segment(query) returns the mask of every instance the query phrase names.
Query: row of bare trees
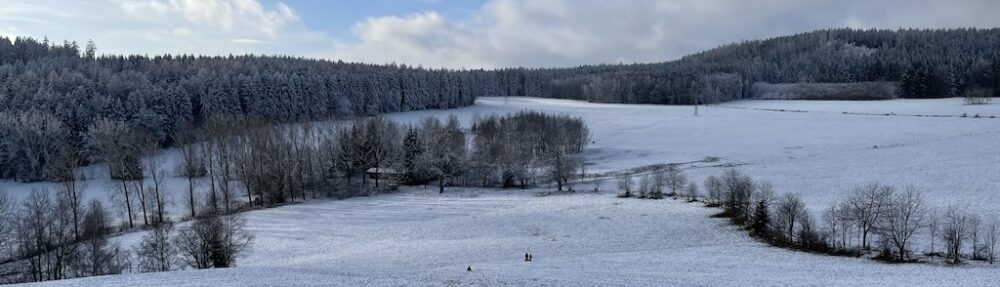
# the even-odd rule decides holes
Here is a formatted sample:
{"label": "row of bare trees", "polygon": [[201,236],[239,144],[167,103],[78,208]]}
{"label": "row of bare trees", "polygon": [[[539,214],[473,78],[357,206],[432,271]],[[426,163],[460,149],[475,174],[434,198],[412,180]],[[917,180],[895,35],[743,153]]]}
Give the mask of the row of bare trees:
{"label": "row of bare trees", "polygon": [[[129,268],[129,256],[110,237],[113,229],[110,225],[111,217],[99,200],[93,200],[86,207],[72,206],[75,204],[68,194],[43,190],[34,190],[21,203],[11,199],[4,193],[0,193],[0,266],[3,270],[2,280],[9,283],[54,280],[74,277],[102,275],[119,273]],[[78,222],[74,214],[77,210],[81,213]]]}
{"label": "row of bare trees", "polygon": [[776,196],[773,186],[766,182],[757,182],[750,176],[736,170],[727,170],[720,176],[709,176],[705,181],[704,186],[708,194],[707,201],[710,206],[721,206],[724,210],[723,214],[735,223],[745,227],[755,236],[775,244],[804,250],[834,254],[860,254],[869,250],[878,250],[877,258],[896,261],[913,261],[913,246],[922,231],[927,235],[928,256],[939,256],[934,244],[942,240],[945,245],[944,254],[950,263],[959,263],[964,258],[994,262],[1000,240],[1000,218],[994,217],[987,221],[956,206],[950,206],[942,214],[928,206],[922,195],[922,190],[913,186],[899,188],[878,183],[871,183],[855,187],[843,201],[827,209],[822,215],[822,225],[818,224],[800,197],[793,193]]}
{"label": "row of bare trees", "polygon": [[535,184],[541,180],[553,181],[561,192],[572,180],[585,173],[583,162],[580,155],[590,140],[589,130],[582,119],[563,115],[553,115],[532,111],[523,111],[518,113],[503,116],[493,115],[475,119],[472,128],[473,137],[471,158],[467,159],[470,165],[469,178],[478,181],[481,186],[524,187]]}
{"label": "row of bare trees", "polygon": [[[935,249],[938,242],[943,241],[945,246],[944,255],[953,263],[959,263],[965,255],[974,260],[987,260],[992,264],[995,260],[995,250],[1000,240],[1000,218],[994,217],[985,222],[980,216],[968,213],[958,206],[949,206],[942,212],[928,205],[922,197],[922,190],[913,186],[906,186],[901,189],[877,183],[872,183],[856,187],[844,201],[827,209],[823,216],[831,235],[830,244],[836,248],[852,248],[852,234],[856,234],[857,240],[853,248],[872,249],[873,236],[879,238],[875,242],[883,257],[892,257],[899,261],[913,260],[911,246],[919,232],[924,232],[929,249],[928,254],[934,256],[941,254]],[[968,243],[970,252],[965,253],[965,243]]]}
{"label": "row of bare trees", "polygon": [[[588,130],[581,119],[533,112],[523,112],[511,115],[477,118],[468,132],[455,116],[443,121],[430,117],[412,125],[404,125],[380,116],[328,123],[276,124],[271,121],[234,116],[213,116],[200,125],[179,129],[168,138],[179,148],[180,160],[176,172],[188,182],[183,202],[188,212],[181,216],[198,217],[201,206],[213,214],[228,214],[245,206],[264,206],[289,203],[317,196],[347,197],[369,192],[369,176],[377,189],[388,188],[381,182],[384,175],[402,175],[403,184],[425,184],[436,181],[442,193],[446,185],[516,186],[525,187],[543,180],[554,182],[560,190],[584,170],[580,155],[589,138]],[[117,182],[116,200],[122,208],[123,220],[129,228],[154,225],[167,221],[168,195],[178,191],[165,191],[164,184],[167,174],[156,137],[147,130],[114,120],[99,120],[86,135],[95,145],[93,154],[81,155],[63,165],[68,175],[64,176],[67,193],[76,201],[79,188],[74,168],[86,157],[107,162],[109,177]]]}
{"label": "row of bare trees", "polygon": [[217,268],[226,268],[235,265],[236,259],[247,252],[254,239],[253,234],[245,230],[246,221],[241,214],[203,216],[195,220],[188,226],[176,231],[173,223],[165,223],[152,227],[139,244],[133,249],[138,261],[137,272],[159,272],[177,270],[189,267],[198,269]]}
{"label": "row of bare trees", "polygon": [[[193,222],[175,231],[171,221],[157,222],[152,225],[140,244],[131,251],[122,248],[117,239],[112,216],[99,199],[92,199],[86,207],[74,207],[68,194],[51,190],[34,190],[21,203],[8,197],[5,192],[0,191],[0,272],[0,283],[35,282],[80,277],[113,274],[131,271],[150,272],[176,270],[188,267],[201,269],[230,267],[247,249],[255,237],[244,229],[245,221],[239,214],[229,215],[215,214],[208,210]],[[81,210],[80,220],[76,222],[73,214],[74,210]]]}
{"label": "row of bare trees", "polygon": [[[469,131],[463,128],[458,118],[453,116],[444,121],[433,117],[426,118],[414,124],[404,125],[380,116],[317,124],[276,125],[265,121],[234,117],[212,117],[199,129],[186,129],[174,136],[182,155],[181,174],[188,179],[187,202],[192,216],[197,216],[198,197],[194,190],[198,178],[207,178],[209,188],[206,200],[212,212],[231,213],[238,191],[241,187],[249,204],[262,206],[292,202],[318,196],[347,197],[368,192],[372,183],[375,189],[391,188],[398,183],[417,185],[436,182],[441,192],[448,185],[517,186],[525,187],[544,179],[555,183],[560,190],[584,170],[580,155],[589,138],[588,130],[581,119],[533,112],[522,112],[512,115],[477,118]],[[388,186],[383,182],[388,174],[394,181]]]}
{"label": "row of bare trees", "polygon": [[655,168],[652,172],[639,176],[638,185],[634,179],[634,176],[626,173],[620,174],[616,177],[616,182],[618,187],[622,192],[618,196],[623,198],[634,197],[652,199],[661,199],[667,196],[672,197],[682,195],[689,200],[694,200],[699,196],[697,183],[689,183],[686,175],[676,164],[669,164]]}

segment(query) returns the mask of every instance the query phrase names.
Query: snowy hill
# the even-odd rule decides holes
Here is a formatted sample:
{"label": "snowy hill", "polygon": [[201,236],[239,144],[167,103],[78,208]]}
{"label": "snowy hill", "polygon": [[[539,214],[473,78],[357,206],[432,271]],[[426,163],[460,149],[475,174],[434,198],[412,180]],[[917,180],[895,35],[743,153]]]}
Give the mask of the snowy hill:
{"label": "snowy hill", "polygon": [[[823,256],[783,250],[755,242],[720,219],[709,218],[713,210],[675,200],[648,201],[616,198],[608,193],[535,197],[533,191],[456,191],[440,195],[430,190],[415,190],[396,194],[329,202],[318,202],[250,212],[247,224],[258,237],[248,257],[241,260],[238,267],[226,269],[104,276],[43,283],[37,286],[746,286],[942,286],[955,284],[963,286],[991,286],[1000,280],[998,269],[981,267],[956,268],[924,265],[889,265],[866,260]],[[534,254],[533,262],[522,261],[525,251]]]}

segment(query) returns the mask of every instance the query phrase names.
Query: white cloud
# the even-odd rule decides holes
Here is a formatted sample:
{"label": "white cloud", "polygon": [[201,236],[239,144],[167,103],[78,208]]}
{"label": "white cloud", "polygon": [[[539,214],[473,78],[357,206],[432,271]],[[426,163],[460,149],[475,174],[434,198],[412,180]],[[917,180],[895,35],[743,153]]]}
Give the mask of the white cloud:
{"label": "white cloud", "polygon": [[238,38],[236,39],[232,39],[232,42],[240,44],[257,44],[261,43],[261,41],[256,39],[242,38]]}
{"label": "white cloud", "polygon": [[274,36],[288,25],[297,24],[300,20],[293,10],[284,3],[279,2],[274,9],[269,10],[256,0],[150,0],[138,1],[118,0],[121,6],[127,13],[142,17],[147,17],[151,14],[158,14],[169,17],[179,15],[192,24],[205,25],[225,31],[244,30],[253,30],[269,36]]}
{"label": "white cloud", "polygon": [[252,53],[259,54],[308,54],[320,49],[328,49],[333,44],[323,34],[306,29],[294,9],[283,3],[279,2],[269,7],[256,0],[104,0],[82,1],[40,0],[8,0],[0,10],[0,27],[12,27],[16,29],[2,29],[3,33],[40,38],[46,36],[55,41],[69,40],[82,42],[91,39],[96,41],[102,53],[145,54],[157,54],[174,53],[219,55]]}

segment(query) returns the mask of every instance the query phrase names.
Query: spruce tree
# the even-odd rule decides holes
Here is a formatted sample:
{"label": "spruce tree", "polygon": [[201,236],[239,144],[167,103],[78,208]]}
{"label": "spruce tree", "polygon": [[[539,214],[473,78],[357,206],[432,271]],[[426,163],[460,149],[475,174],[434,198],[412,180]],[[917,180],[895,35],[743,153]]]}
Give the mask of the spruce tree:
{"label": "spruce tree", "polygon": [[754,215],[753,222],[751,229],[752,234],[759,237],[768,237],[768,230],[770,223],[769,210],[769,206],[765,200],[759,200],[757,204]]}

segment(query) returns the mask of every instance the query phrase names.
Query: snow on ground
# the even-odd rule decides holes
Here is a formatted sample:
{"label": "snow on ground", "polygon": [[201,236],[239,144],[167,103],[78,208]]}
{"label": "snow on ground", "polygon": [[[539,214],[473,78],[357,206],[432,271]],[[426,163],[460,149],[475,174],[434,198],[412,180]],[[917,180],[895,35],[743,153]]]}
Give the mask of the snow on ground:
{"label": "snow on ground", "polygon": [[[956,203],[976,212],[997,212],[1000,200],[1000,119],[945,117],[920,117],[842,114],[842,111],[876,113],[957,115],[962,113],[1000,115],[1000,104],[971,106],[962,104],[961,98],[924,100],[854,101],[743,101],[728,103],[723,107],[701,107],[700,116],[694,116],[691,106],[597,104],[558,99],[481,97],[474,106],[450,110],[432,110],[390,114],[391,118],[404,122],[415,123],[428,116],[443,118],[455,114],[467,127],[475,117],[531,110],[582,117],[591,129],[593,142],[585,152],[589,172],[615,171],[653,164],[699,161],[707,157],[720,157],[721,162],[697,164],[687,172],[698,182],[708,175],[720,173],[724,169],[708,167],[720,164],[740,165],[740,169],[760,179],[771,181],[779,192],[799,192],[812,209],[820,210],[840,199],[851,187],[873,181],[896,185],[914,185],[925,189],[927,198],[940,207]],[[159,155],[166,161],[161,169],[171,176],[166,182],[168,198],[173,203],[167,211],[175,216],[185,216],[186,179],[174,176],[180,153],[173,148]],[[85,198],[108,199],[119,183],[108,180],[106,165],[96,165],[84,168],[87,175]],[[0,183],[14,197],[25,197],[33,187],[58,190],[59,185],[54,183],[25,184],[6,181]],[[782,112],[747,109],[735,109],[731,107],[810,110],[814,112]],[[195,187],[202,192],[208,189],[208,181],[202,178]]]}
{"label": "snow on ground", "polygon": [[943,99],[901,99],[881,101],[821,101],[799,100],[780,101],[758,100],[748,100],[728,102],[720,106],[757,109],[780,109],[800,111],[837,113],[889,114],[904,115],[951,116],[960,116],[964,114],[971,117],[977,114],[984,117],[995,116],[1000,117],[1000,103],[995,102],[984,105],[964,105],[964,98],[947,98]]}
{"label": "snow on ground", "polygon": [[[247,213],[248,224],[257,237],[249,256],[240,260],[238,267],[222,270],[188,271],[96,277],[43,283],[37,286],[472,286],[910,286],[991,286],[1000,281],[1000,269],[980,266],[957,268],[915,264],[881,264],[870,260],[821,256],[779,249],[756,242],[720,219],[709,218],[713,211],[695,203],[667,200],[618,199],[611,192],[535,197],[532,191],[449,191],[441,196],[432,190],[413,190],[396,194],[308,203]],[[534,254],[533,262],[523,262],[525,251]]]}
{"label": "snow on ground", "polygon": [[[973,212],[996,213],[1000,201],[1000,119],[945,117],[920,117],[842,114],[841,111],[876,113],[957,115],[963,113],[1000,115],[1000,104],[974,106],[964,105],[960,99],[865,101],[746,101],[726,103],[724,107],[700,107],[700,116],[694,116],[691,106],[596,104],[565,100],[529,98],[480,98],[475,106],[447,111],[425,111],[394,114],[393,118],[404,121],[415,121],[427,116],[445,117],[453,113],[468,123],[477,115],[501,114],[522,110],[534,110],[582,117],[591,129],[593,142],[585,153],[589,171],[613,171],[653,164],[689,162],[711,157],[721,157],[721,162],[697,164],[687,172],[699,183],[708,175],[721,173],[724,169],[710,165],[733,164],[756,178],[772,182],[778,191],[799,193],[815,213],[840,200],[851,187],[874,181],[900,186],[913,185],[926,190],[925,195],[934,206],[960,205]],[[730,106],[814,110],[819,112],[783,112],[726,108]]]}
{"label": "snow on ground", "polygon": [[[146,285],[208,286],[247,285],[273,286],[294,285],[493,285],[770,286],[859,286],[882,285],[917,286],[988,286],[1000,281],[1000,270],[984,267],[952,268],[928,265],[888,265],[865,260],[817,256],[767,247],[747,239],[745,234],[708,217],[712,210],[670,201],[619,200],[609,194],[536,197],[517,191],[464,192],[440,196],[430,191],[410,191],[401,194],[297,205],[248,213],[250,224],[259,238],[252,253],[233,269],[87,278],[49,284],[125,286]],[[480,98],[475,106],[445,111],[422,111],[392,114],[390,118],[413,123],[427,116],[458,116],[466,125],[478,116],[532,110],[583,117],[591,129],[593,142],[585,153],[589,172],[613,171],[653,164],[689,162],[711,157],[721,158],[718,162],[686,165],[687,171],[695,182],[725,169],[712,165],[733,164],[757,179],[771,181],[779,192],[798,192],[815,213],[843,198],[851,187],[872,181],[922,187],[930,205],[943,207],[954,203],[986,217],[1000,206],[1000,119],[959,118],[960,114],[1000,115],[1000,104],[968,107],[958,99],[863,102],[741,101],[718,107],[702,107],[697,117],[690,106],[595,104],[563,100],[528,98]],[[184,179],[173,178],[174,214],[183,214]],[[87,196],[106,197],[108,181],[95,175]],[[32,184],[3,183],[14,194],[26,194]],[[845,114],[844,113],[949,115],[954,117],[923,117]],[[521,262],[525,250],[536,254],[536,262]],[[121,241],[130,244],[138,240],[138,234],[131,234]],[[759,109],[803,110],[808,112],[780,112]],[[615,184],[605,180],[605,190]],[[463,271],[471,264],[476,272]]]}

